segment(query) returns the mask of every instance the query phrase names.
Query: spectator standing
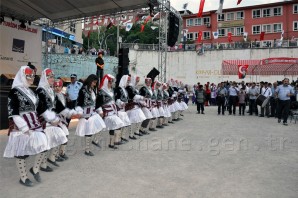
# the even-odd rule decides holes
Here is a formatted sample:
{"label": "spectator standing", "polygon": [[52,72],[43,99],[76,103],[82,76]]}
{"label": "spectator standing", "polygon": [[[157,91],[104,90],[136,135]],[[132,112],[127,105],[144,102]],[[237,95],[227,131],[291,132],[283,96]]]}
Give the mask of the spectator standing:
{"label": "spectator standing", "polygon": [[103,77],[104,71],[104,61],[102,57],[103,57],[103,53],[101,50],[98,54],[98,56],[95,61],[97,67],[97,71],[96,74],[99,80],[100,83]]}
{"label": "spectator standing", "polygon": [[67,99],[67,107],[70,109],[74,109],[76,107],[77,103],[77,102],[79,91],[81,88],[83,84],[82,83],[77,81],[77,75],[75,74],[71,74],[70,79],[71,77],[71,82],[67,87],[66,93]]}
{"label": "spectator standing", "polygon": [[239,101],[239,113],[240,117],[242,114],[244,117],[245,113],[245,109],[246,107],[245,102],[246,94],[245,89],[243,86],[240,90],[239,95],[238,93]]}
{"label": "spectator standing", "polygon": [[253,82],[251,88],[250,88],[248,93],[249,97],[249,113],[251,116],[254,111],[257,117],[258,115],[258,110],[256,102],[257,97],[259,94],[259,90],[256,86],[256,84],[257,83]]}
{"label": "spectator standing", "polygon": [[200,114],[200,111],[203,115],[204,113],[204,107],[205,95],[206,95],[202,85],[199,85],[199,87],[195,92],[196,97],[197,109],[197,113]]}
{"label": "spectator standing", "polygon": [[[219,116],[221,112],[223,116],[225,113],[225,98],[227,95],[227,90],[224,86],[224,83],[220,83],[219,88],[217,90],[217,97],[216,99],[218,107],[218,114]],[[222,113],[221,111],[222,109]]]}

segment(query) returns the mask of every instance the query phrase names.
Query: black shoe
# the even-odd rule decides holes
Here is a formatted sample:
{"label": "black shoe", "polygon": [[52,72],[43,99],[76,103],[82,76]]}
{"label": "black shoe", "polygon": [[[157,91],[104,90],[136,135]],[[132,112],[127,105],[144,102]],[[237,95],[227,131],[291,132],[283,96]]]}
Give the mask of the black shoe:
{"label": "black shoe", "polygon": [[205,114],[203,111],[202,114]]}
{"label": "black shoe", "polygon": [[148,135],[151,134],[145,131],[140,131],[142,130],[138,131],[143,135]]}
{"label": "black shoe", "polygon": [[170,121],[168,123],[174,124],[174,122]]}
{"label": "black shoe", "polygon": [[182,114],[180,114],[180,116],[185,116]]}
{"label": "black shoe", "polygon": [[40,170],[46,172],[53,172],[53,169],[51,167],[47,166],[46,168],[40,167]]}
{"label": "black shoe", "polygon": [[98,144],[100,143],[97,143],[93,141],[92,140],[92,144],[99,148],[100,148],[102,147]]}
{"label": "black shoe", "polygon": [[178,119],[172,119],[172,121],[178,121]]}
{"label": "black shoe", "polygon": [[129,136],[129,139],[135,140],[138,139],[134,136]]}
{"label": "black shoe", "polygon": [[259,117],[264,117],[264,115],[259,115]]}
{"label": "black shoe", "polygon": [[121,141],[128,142],[128,140],[124,138],[121,138]]}
{"label": "black shoe", "polygon": [[34,178],[37,182],[41,182],[41,178],[39,174],[39,172],[35,173],[34,174],[33,168],[30,168],[29,172],[30,170],[30,172],[34,177]]}
{"label": "black shoe", "polygon": [[90,156],[94,156],[94,155],[91,151],[87,152],[85,150],[85,155]]}
{"label": "black shoe", "polygon": [[110,148],[115,150],[119,148],[113,145],[108,145],[109,147]]}
{"label": "black shoe", "polygon": [[149,128],[150,131],[158,131],[154,128]]}
{"label": "black shoe", "polygon": [[165,128],[162,126],[156,126],[156,128]]}
{"label": "black shoe", "polygon": [[56,159],[57,162],[63,162],[65,159],[60,156],[59,155]]}
{"label": "black shoe", "polygon": [[120,141],[121,142],[115,142],[114,144],[116,145],[120,145],[124,144]]}
{"label": "black shoe", "polygon": [[282,122],[281,121],[281,119],[278,119],[278,123]]}
{"label": "black shoe", "polygon": [[283,122],[283,125],[288,126],[288,123],[287,122]]}
{"label": "black shoe", "polygon": [[134,135],[140,136],[144,136],[140,133],[134,133]]}
{"label": "black shoe", "polygon": [[28,187],[32,187],[33,185],[33,183],[27,178],[24,183],[20,178],[20,181],[19,182],[23,185]]}
{"label": "black shoe", "polygon": [[49,159],[47,159],[48,162],[53,165],[57,167],[60,167],[60,165],[55,162],[54,162]]}
{"label": "black shoe", "polygon": [[62,154],[59,156],[65,160],[68,160],[70,158],[65,154],[62,155]]}

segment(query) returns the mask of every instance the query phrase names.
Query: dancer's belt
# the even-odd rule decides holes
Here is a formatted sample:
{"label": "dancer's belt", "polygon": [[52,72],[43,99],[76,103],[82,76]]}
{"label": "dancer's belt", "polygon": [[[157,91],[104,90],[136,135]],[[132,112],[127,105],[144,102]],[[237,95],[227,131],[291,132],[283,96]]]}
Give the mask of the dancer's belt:
{"label": "dancer's belt", "polygon": [[127,111],[131,110],[136,106],[134,105],[138,105],[138,103],[134,102],[130,102],[128,103],[127,103],[125,107],[125,111]]}
{"label": "dancer's belt", "polygon": [[103,115],[104,117],[108,116],[110,112],[114,112],[111,114],[116,114],[116,116],[118,112],[117,110],[117,106],[115,104],[112,104],[108,105],[103,105],[102,107],[103,111]]}

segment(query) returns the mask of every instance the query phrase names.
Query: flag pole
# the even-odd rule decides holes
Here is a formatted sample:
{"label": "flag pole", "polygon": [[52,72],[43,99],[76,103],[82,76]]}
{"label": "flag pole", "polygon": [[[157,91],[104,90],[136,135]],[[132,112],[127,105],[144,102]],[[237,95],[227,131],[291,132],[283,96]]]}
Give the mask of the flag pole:
{"label": "flag pole", "polygon": [[117,58],[119,58],[119,22],[118,20],[117,27],[117,50],[116,55],[117,53]]}

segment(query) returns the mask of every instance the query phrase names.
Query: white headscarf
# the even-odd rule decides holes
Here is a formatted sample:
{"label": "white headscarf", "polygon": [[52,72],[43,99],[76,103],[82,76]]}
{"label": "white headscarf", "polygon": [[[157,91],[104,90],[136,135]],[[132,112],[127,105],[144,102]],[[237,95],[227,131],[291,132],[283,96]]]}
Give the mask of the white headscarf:
{"label": "white headscarf", "polygon": [[30,84],[28,82],[26,78],[25,71],[26,68],[28,68],[32,69],[28,66],[21,66],[21,67],[17,73],[14,79],[12,86],[12,88],[17,88],[23,92],[32,100],[34,104],[36,103],[37,99],[35,95],[31,89],[29,88]]}
{"label": "white headscarf", "polygon": [[46,75],[46,71],[51,69],[47,68],[43,70],[42,73],[37,89],[39,88],[43,88],[49,95],[51,98],[53,102],[55,98],[55,97],[53,89],[48,82],[47,76]]}
{"label": "white headscarf", "polygon": [[108,81],[111,79],[115,80],[115,77],[109,74],[107,74],[103,77],[100,88],[110,95],[112,98],[114,95],[112,88],[110,90],[108,87]]}
{"label": "white headscarf", "polygon": [[123,75],[119,83],[119,87],[121,87],[126,97],[128,96],[128,94],[125,88],[126,88],[128,79],[130,77],[127,75]]}
{"label": "white headscarf", "polygon": [[17,73],[14,79],[12,86],[12,88],[19,87],[24,87],[28,88],[30,85],[27,80],[26,78],[25,71],[26,68],[31,68],[28,66],[21,66],[21,67]]}

